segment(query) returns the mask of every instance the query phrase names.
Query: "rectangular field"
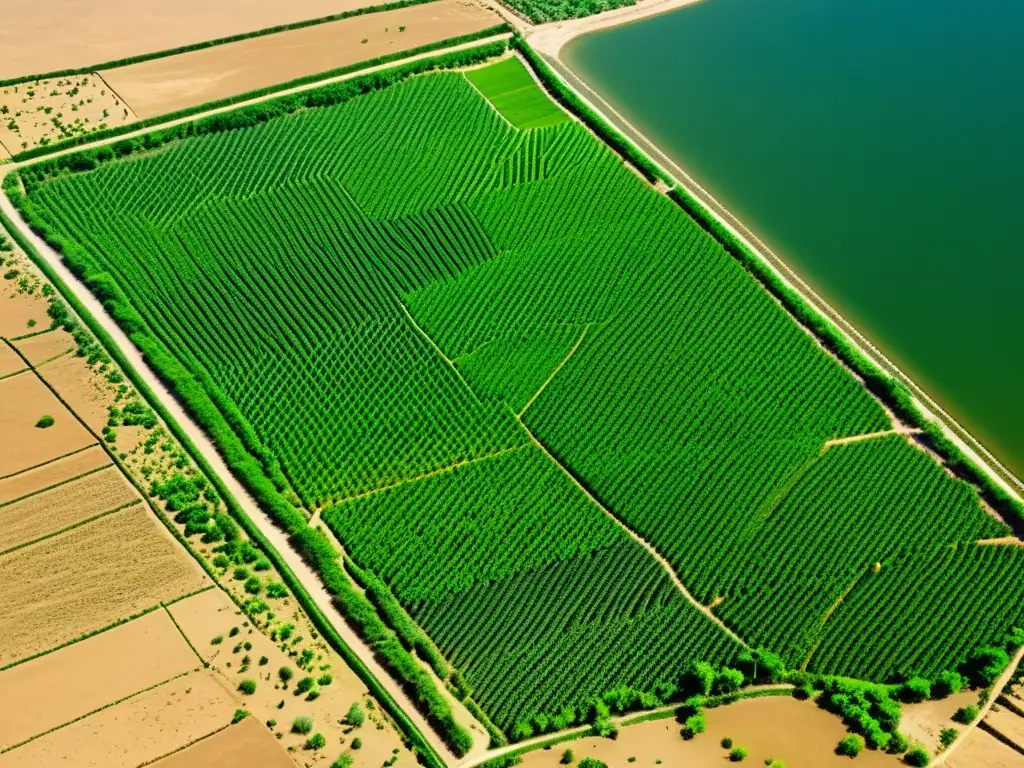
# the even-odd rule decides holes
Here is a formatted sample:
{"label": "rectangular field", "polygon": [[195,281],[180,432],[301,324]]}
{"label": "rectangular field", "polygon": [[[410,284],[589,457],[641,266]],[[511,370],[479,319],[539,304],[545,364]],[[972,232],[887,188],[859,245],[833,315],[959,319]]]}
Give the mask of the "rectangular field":
{"label": "rectangular field", "polygon": [[1024,549],[973,545],[1009,532],[981,506],[977,494],[899,433],[880,403],[806,332],[719,242],[543,94],[518,60],[506,59],[488,68],[345,84],[243,119],[210,122],[153,152],[141,149],[83,172],[28,172],[24,210],[65,239],[85,244],[180,364],[207,375],[246,423],[269,472],[309,509],[317,508],[355,562],[380,578],[453,663],[487,716],[513,740],[575,723],[601,698],[649,705],[679,692],[675,686],[690,663],[737,664],[744,643],[777,653],[785,666],[886,681],[895,671],[933,675],[1024,623]]}
{"label": "rectangular field", "polygon": [[250,716],[236,725],[215,734],[175,754],[153,763],[154,768],[294,768],[295,764],[266,727]]}
{"label": "rectangular field", "polygon": [[135,693],[158,684],[198,666],[199,661],[164,610],[158,610],[120,626],[0,673],[0,689],[5,693],[0,708],[0,751]]}
{"label": "rectangular field", "polygon": [[60,328],[21,340],[12,342],[17,348],[28,360],[31,365],[38,366],[50,360],[75,348],[75,343],[70,334]]}
{"label": "rectangular field", "polygon": [[74,478],[110,463],[110,458],[100,445],[94,445],[64,458],[59,459],[37,468],[0,480],[0,504],[5,504],[29,495],[51,486]]}
{"label": "rectangular field", "polygon": [[100,75],[127,101],[141,119],[172,112],[405,50],[476,32],[502,23],[498,14],[462,0],[437,0],[426,4],[366,15],[237,42],[103,71]]}
{"label": "rectangular field", "polygon": [[77,768],[133,768],[171,753],[229,724],[237,704],[210,672],[196,672],[172,681],[33,740],[16,749],[0,754],[0,768],[22,768],[28,766],[73,765]]}
{"label": "rectangular field", "polygon": [[166,600],[170,600],[205,586],[209,581],[196,562],[189,557],[141,504],[86,524],[62,534],[0,556],[0,581],[5,587],[0,593],[0,667],[65,643]]}

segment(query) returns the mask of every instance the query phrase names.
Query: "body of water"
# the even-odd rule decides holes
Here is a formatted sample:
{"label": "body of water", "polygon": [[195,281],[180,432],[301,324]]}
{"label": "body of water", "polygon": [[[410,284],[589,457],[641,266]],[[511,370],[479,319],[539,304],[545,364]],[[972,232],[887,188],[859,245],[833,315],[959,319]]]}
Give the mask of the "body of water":
{"label": "body of water", "polygon": [[772,247],[1019,476],[1024,472],[1024,255],[1024,4],[1016,0],[977,0],[973,3],[909,0],[706,0],[675,12],[577,39],[562,51],[563,60]]}

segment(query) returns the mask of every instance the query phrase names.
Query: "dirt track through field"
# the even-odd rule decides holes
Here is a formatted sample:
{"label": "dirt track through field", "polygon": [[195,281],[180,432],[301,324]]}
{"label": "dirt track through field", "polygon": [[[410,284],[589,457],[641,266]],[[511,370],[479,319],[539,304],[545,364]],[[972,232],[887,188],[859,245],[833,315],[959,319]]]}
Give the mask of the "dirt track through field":
{"label": "dirt track through field", "polygon": [[489,10],[462,0],[438,0],[429,3],[356,17],[237,42],[103,71],[102,76],[117,91],[142,119],[169,113],[350,65],[479,31],[501,23],[501,18]]}
{"label": "dirt track through field", "polygon": [[0,750],[7,748],[197,667],[199,661],[164,611],[155,611],[126,624],[0,673],[0,688],[4,693],[0,706]]}

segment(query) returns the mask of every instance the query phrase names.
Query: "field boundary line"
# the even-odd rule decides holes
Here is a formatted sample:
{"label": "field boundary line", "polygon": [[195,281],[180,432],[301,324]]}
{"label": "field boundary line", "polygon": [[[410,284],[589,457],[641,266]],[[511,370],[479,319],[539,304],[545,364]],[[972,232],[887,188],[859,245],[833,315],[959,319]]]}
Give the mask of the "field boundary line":
{"label": "field boundary line", "polygon": [[32,332],[14,337],[4,337],[11,342],[21,341],[48,334],[58,329],[55,327],[50,327],[39,331]]}
{"label": "field boundary line", "polygon": [[[163,754],[155,758],[140,763],[136,768],[145,768],[173,755],[177,754],[230,728],[238,723],[232,721],[220,727],[209,733],[191,740],[185,744],[169,752]],[[253,717],[252,713],[246,710],[246,717]],[[241,720],[236,722],[242,722]]]}
{"label": "field boundary line", "polygon": [[203,666],[208,669],[211,664],[203,658],[191,641],[183,631],[178,623],[171,613],[167,604],[161,602],[161,606],[179,634],[189,647]]}
{"label": "field boundary line", "polygon": [[142,503],[144,499],[138,498],[134,500],[114,509],[103,512],[74,524],[58,531],[48,534],[0,552],[0,558],[4,557],[15,552],[28,547],[53,538],[58,537],[66,533],[94,522],[100,519],[117,513],[138,505]]}
{"label": "field boundary line", "polygon": [[1000,729],[985,721],[980,721],[977,727],[1020,754],[1024,755],[1024,747],[1005,734]]}
{"label": "field boundary line", "polygon": [[[19,471],[0,477],[0,480],[6,480],[17,476],[43,467],[47,465],[70,457],[95,447],[100,444],[98,440],[97,442],[75,450],[66,454],[61,455]],[[24,373],[30,370],[29,367],[18,373]]]}
{"label": "field boundary line", "polygon": [[546,379],[522,409],[518,412],[517,418],[521,419],[523,415],[543,392],[550,383],[557,375],[568,361],[572,358],[582,343],[592,324],[587,324],[583,328],[579,337],[574,345],[567,354]]}
{"label": "field boundary line", "polygon": [[762,522],[767,521],[809,471],[817,464],[825,450],[823,447],[820,452],[815,453],[794,470],[788,478],[779,486],[773,490],[758,511],[758,516]]}
{"label": "field boundary line", "polygon": [[838,597],[822,617],[816,631],[817,636],[815,641],[801,665],[800,670],[805,671],[814,655],[817,651],[824,639],[824,629],[827,623],[856,587],[863,579],[872,568],[869,566],[859,573],[853,581]]}
{"label": "field boundary line", "polygon": [[76,350],[73,346],[67,350],[47,359],[32,365],[36,369],[54,362],[70,354]]}
{"label": "field boundary line", "polygon": [[[17,371],[7,374],[0,376],[0,382],[23,374],[29,370],[28,368],[24,368]],[[0,478],[1,479],[5,478]]]}
{"label": "field boundary line", "polygon": [[112,462],[83,472],[79,475],[39,489],[19,497],[6,502],[0,502],[0,509],[12,505],[71,483],[89,476],[116,466]]}
{"label": "field boundary line", "polygon": [[415,330],[441,358],[447,365],[457,376],[469,392],[476,402],[482,404],[482,401],[474,389],[465,378],[461,372],[451,359],[444,353],[429,334],[419,325],[403,302],[399,302],[399,306]]}
{"label": "field boundary line", "polygon": [[163,681],[147,687],[79,716],[62,724],[56,726],[13,745],[0,749],[0,755],[13,751],[31,742],[74,724],[91,716],[136,697],[149,692],[178,679],[198,671],[198,669],[190,669],[175,675]]}
{"label": "field boundary line", "polygon": [[1024,657],[1024,645],[1022,645],[1008,663],[1006,668],[999,678],[989,687],[992,692],[974,720],[963,729],[952,744],[948,746],[945,750],[935,757],[931,764],[933,767],[943,764],[948,758],[967,738],[972,732],[985,718],[998,698],[999,694],[1013,676]]}

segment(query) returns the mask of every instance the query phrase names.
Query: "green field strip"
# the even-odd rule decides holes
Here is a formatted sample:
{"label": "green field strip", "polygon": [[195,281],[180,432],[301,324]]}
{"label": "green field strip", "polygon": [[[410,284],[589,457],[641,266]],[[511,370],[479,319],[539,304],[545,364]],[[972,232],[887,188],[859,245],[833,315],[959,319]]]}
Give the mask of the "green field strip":
{"label": "green field strip", "polygon": [[54,489],[96,473],[114,467],[114,464],[107,464],[87,471],[79,475],[42,488],[10,501],[0,503],[1,508],[14,504],[37,495]]}
{"label": "green field strip", "polygon": [[12,342],[21,341],[44,335],[56,330],[56,328],[51,327],[42,330],[29,333],[15,337],[7,337],[7,340]]}
{"label": "green field strip", "polygon": [[556,125],[570,120],[569,116],[554,103],[540,88],[518,58],[513,56],[492,64],[466,71],[465,76],[509,123],[521,130],[526,130]]}
{"label": "green field strip", "polygon": [[0,552],[0,557],[4,556],[46,540],[57,537],[70,531],[126,509],[139,505],[144,501],[140,498],[132,501],[110,510],[98,514],[57,531],[20,544],[16,546]]}

